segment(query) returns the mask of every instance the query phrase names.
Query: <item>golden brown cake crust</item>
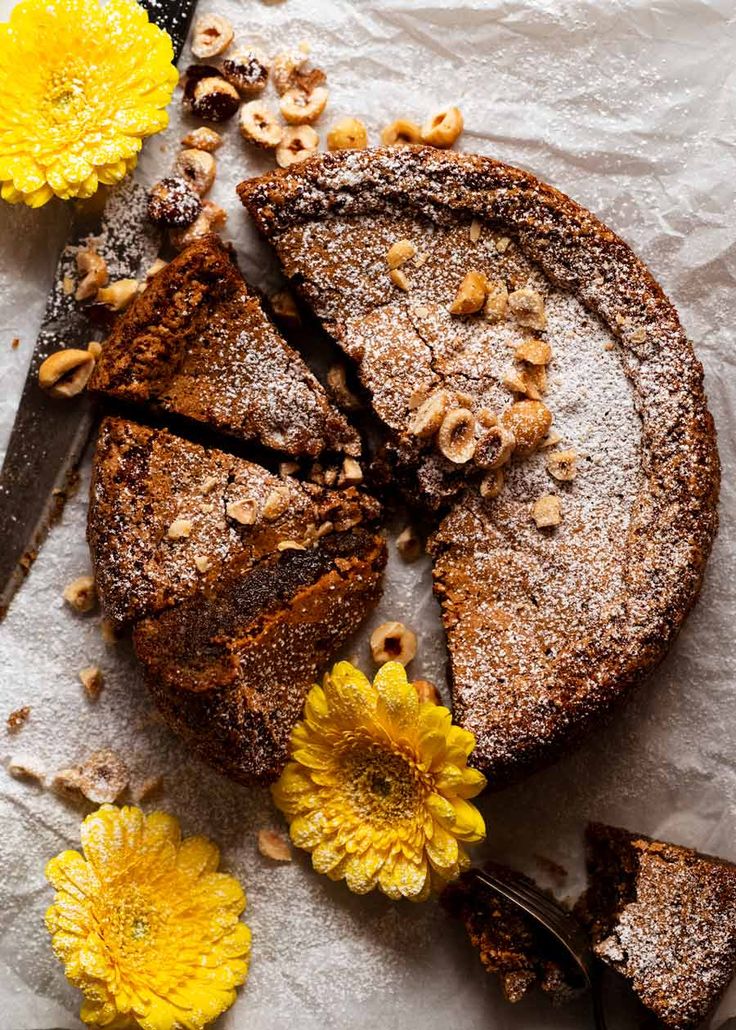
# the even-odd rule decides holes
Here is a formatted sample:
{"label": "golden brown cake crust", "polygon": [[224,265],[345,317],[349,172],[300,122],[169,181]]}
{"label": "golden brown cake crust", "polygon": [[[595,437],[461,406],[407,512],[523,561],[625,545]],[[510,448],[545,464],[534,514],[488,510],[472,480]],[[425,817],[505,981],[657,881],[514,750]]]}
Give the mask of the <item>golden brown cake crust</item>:
{"label": "golden brown cake crust", "polygon": [[[548,627],[520,597],[517,610],[535,620],[531,663],[515,635],[514,612],[491,610],[487,581],[497,575],[494,589],[504,587],[502,562],[511,524],[494,518],[494,507],[471,495],[456,504],[434,537],[435,575],[448,634],[456,718],[477,735],[475,759],[495,784],[503,783],[556,756],[662,658],[697,596],[716,529],[720,471],[713,422],[706,405],[702,369],[684,333],[675,310],[648,269],[616,235],[585,209],[532,175],[488,158],[409,147],[322,155],[297,166],[240,184],[239,196],[288,267],[293,239],[324,222],[320,245],[324,251],[330,225],[350,218],[353,231],[410,215],[444,227],[479,220],[511,238],[557,292],[576,298],[614,342],[640,435],[634,491],[623,528],[615,542],[615,568],[604,569],[611,586],[598,614],[594,589],[583,597],[588,614],[581,618],[574,576],[565,583],[548,536],[541,535],[532,577],[559,576],[565,605],[550,601],[553,646],[544,645]],[[295,281],[322,317],[340,324],[351,301],[299,274]],[[508,673],[500,676],[493,634],[499,632],[512,653]],[[569,611],[575,616],[566,640],[564,626]],[[392,301],[377,294],[376,309]],[[595,552],[605,556],[604,540]]]}
{"label": "golden brown cake crust", "polygon": [[324,449],[359,454],[359,437],[332,403],[302,358],[289,346],[266,315],[256,294],[247,286],[235,263],[233,250],[212,234],[192,244],[157,274],[117,322],[104,346],[89,388],[114,400],[146,405],[207,424],[210,428],[297,456],[317,457]]}

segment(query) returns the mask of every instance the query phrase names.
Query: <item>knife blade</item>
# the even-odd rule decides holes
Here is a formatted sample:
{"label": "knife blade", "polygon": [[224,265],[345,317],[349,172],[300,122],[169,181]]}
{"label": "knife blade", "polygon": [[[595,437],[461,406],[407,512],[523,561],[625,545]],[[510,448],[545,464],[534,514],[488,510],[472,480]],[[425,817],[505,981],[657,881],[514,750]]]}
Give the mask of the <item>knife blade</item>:
{"label": "knife blade", "polygon": [[[99,332],[99,308],[85,308],[75,301],[68,284],[76,279],[75,252],[91,238],[99,239],[98,249],[107,262],[111,280],[137,277],[158,255],[158,237],[145,220],[145,189],[130,180],[109,191],[100,190],[90,201],[75,205],[70,234],[60,256],[18,408],[0,476],[0,622],[54,521],[60,516],[65,500],[75,484],[77,470],[95,419],[94,403],[83,393],[70,399],[54,399],[38,387],[38,368],[50,353],[67,346],[82,347]],[[171,36],[177,61],[186,39],[197,0],[141,0],[151,20]]]}

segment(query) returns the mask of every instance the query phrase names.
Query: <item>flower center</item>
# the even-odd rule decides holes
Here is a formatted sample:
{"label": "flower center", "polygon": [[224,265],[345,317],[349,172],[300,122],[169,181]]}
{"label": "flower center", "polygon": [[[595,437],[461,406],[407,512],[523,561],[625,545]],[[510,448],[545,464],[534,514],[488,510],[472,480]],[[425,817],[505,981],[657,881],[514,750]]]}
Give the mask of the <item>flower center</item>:
{"label": "flower center", "polygon": [[144,969],[150,951],[160,944],[158,940],[161,923],[160,915],[152,899],[145,890],[136,885],[120,886],[112,895],[110,901],[97,912],[97,920],[105,947],[115,966],[130,973]]}
{"label": "flower center", "polygon": [[347,794],[356,812],[363,818],[375,823],[390,823],[410,818],[415,814],[424,794],[423,783],[414,763],[397,751],[386,749],[375,743],[354,742],[343,754],[341,762]]}
{"label": "flower center", "polygon": [[54,122],[67,122],[71,119],[78,118],[87,111],[89,106],[85,86],[85,78],[80,68],[74,68],[73,63],[68,66],[55,71],[50,75],[46,89],[46,105],[49,118]]}

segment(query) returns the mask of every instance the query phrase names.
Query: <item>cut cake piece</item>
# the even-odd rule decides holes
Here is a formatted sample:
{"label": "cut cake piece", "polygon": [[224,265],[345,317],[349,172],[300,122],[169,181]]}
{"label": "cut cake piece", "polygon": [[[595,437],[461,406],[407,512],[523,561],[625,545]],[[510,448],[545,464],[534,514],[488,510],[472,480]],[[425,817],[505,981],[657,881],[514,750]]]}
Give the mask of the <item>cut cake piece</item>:
{"label": "cut cake piece", "polygon": [[[488,775],[491,786],[500,786],[555,758],[662,658],[697,597],[717,524],[719,466],[713,423],[704,398],[702,372],[673,307],[651,274],[622,241],[590,213],[528,172],[482,157],[415,146],[319,155],[291,168],[240,183],[239,195],[263,234],[272,242],[286,274],[353,362],[383,430],[391,463],[425,508],[447,513],[433,541],[436,584],[448,637],[454,716],[478,739],[472,760]],[[513,374],[535,372],[518,361],[533,346],[546,354],[546,376],[534,374],[555,435],[519,448],[526,429],[512,422],[517,450],[496,478],[497,489],[480,492],[489,453],[476,445],[495,418],[504,425],[521,395]],[[417,404],[438,394],[470,414],[469,453],[451,461],[434,422],[417,433]],[[474,271],[495,303],[474,314],[451,314],[460,285]],[[541,499],[559,516],[539,527],[532,516]]]}
{"label": "cut cake piece", "polygon": [[385,541],[373,531],[379,516],[379,504],[352,488],[337,492],[273,475],[257,464],[190,442],[166,430],[152,429],[117,417],[103,421],[94,461],[88,533],[102,609],[116,623],[132,625],[134,643],[154,699],[170,723],[207,760],[243,783],[276,779],[286,759],[289,736],[309,687],[338,648],[360,624],[378,599],[386,556]]}
{"label": "cut cake piece", "polygon": [[[481,884],[470,869],[445,888],[441,897],[442,904],[449,913],[463,922],[472,945],[478,950],[480,959],[487,972],[498,975],[504,996],[510,1003],[518,1002],[531,990],[537,987],[550,996],[554,1003],[563,1003],[571,999],[583,986],[561,949],[554,939],[516,905]],[[490,861],[484,866],[488,872],[501,871],[506,877],[511,871]],[[519,881],[533,883],[528,877],[514,870],[514,875]]]}
{"label": "cut cake piece", "polygon": [[315,457],[325,450],[342,451],[353,456],[360,452],[360,438],[328,398],[320,383],[267,317],[256,294],[247,286],[234,260],[233,251],[215,235],[208,235],[192,244],[152,278],[146,288],[117,321],[103,348],[89,385],[94,392],[119,401],[145,405],[206,424],[210,428],[299,457]]}
{"label": "cut cake piece", "polygon": [[736,865],[682,846],[658,841],[622,829],[594,823],[587,828],[587,853],[589,888],[575,910],[589,928],[596,954],[627,981],[643,1005],[667,1030],[695,1030],[712,1012],[736,971]]}

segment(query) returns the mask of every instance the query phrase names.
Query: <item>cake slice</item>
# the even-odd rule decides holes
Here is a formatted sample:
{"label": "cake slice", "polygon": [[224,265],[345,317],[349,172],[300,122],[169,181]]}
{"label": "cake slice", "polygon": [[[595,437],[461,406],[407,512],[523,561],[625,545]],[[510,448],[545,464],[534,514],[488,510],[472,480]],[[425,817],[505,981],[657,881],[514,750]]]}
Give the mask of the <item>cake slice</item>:
{"label": "cake slice", "polygon": [[[488,973],[498,975],[505,1000],[514,1003],[519,1001],[535,986],[550,996],[554,1003],[565,1003],[583,986],[561,948],[551,936],[517,906],[478,882],[470,870],[445,888],[441,897],[442,904],[449,913],[463,922],[471,943],[478,951],[481,962]],[[485,867],[490,873],[502,868],[490,862]],[[515,873],[516,879],[531,883],[522,873]],[[505,876],[511,871],[503,868]]]}
{"label": "cake slice", "polygon": [[384,540],[373,531],[379,516],[378,503],[350,488],[338,492],[274,475],[257,464],[190,442],[166,430],[152,429],[117,417],[103,421],[95,457],[87,531],[103,613],[117,623],[132,626],[134,643],[153,697],[173,727],[208,761],[242,782],[267,782],[277,777],[286,760],[290,731],[300,715],[306,692],[342,643],[355,631],[378,599],[386,553]]}
{"label": "cake slice", "polygon": [[294,284],[351,360],[383,432],[387,477],[441,522],[433,540],[436,590],[442,602],[455,718],[477,736],[473,759],[496,788],[559,756],[662,658],[699,593],[717,522],[719,467],[713,424],[703,392],[702,372],[673,307],[648,269],[615,234],[584,209],[528,172],[483,157],[419,147],[395,147],[316,156],[296,166],[239,184],[238,193]]}
{"label": "cake slice", "polygon": [[711,1014],[736,971],[736,865],[693,850],[600,824],[591,824],[587,831],[587,852],[589,888],[576,909],[589,927],[596,954],[627,981],[643,1005],[667,1030],[694,1030]]}
{"label": "cake slice", "polygon": [[208,425],[213,429],[293,455],[315,457],[326,449],[356,455],[360,450],[359,437],[333,405],[301,357],[286,343],[239,272],[231,249],[213,234],[193,243],[154,277],[117,322],[104,346],[90,383],[91,390],[119,401],[145,405]]}

